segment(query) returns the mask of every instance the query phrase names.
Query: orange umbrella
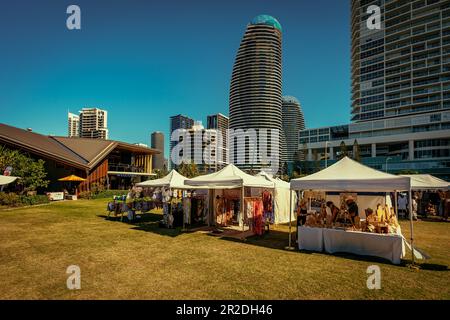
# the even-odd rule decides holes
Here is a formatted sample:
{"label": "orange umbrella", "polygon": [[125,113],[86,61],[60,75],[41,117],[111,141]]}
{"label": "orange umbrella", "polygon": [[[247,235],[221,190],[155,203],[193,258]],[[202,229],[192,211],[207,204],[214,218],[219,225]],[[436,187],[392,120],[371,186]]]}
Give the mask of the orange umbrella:
{"label": "orange umbrella", "polygon": [[58,181],[76,181],[81,182],[86,180],[86,179],[79,177],[75,175],[69,175],[69,176],[62,178],[58,179]]}

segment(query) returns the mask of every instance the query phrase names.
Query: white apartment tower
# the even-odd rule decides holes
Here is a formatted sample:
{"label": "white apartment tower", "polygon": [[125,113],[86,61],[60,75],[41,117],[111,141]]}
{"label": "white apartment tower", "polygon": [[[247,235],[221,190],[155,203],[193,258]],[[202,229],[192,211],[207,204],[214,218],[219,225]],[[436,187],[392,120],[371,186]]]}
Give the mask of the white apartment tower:
{"label": "white apartment tower", "polygon": [[78,115],[68,112],[68,137],[79,137],[79,129],[80,119]]}

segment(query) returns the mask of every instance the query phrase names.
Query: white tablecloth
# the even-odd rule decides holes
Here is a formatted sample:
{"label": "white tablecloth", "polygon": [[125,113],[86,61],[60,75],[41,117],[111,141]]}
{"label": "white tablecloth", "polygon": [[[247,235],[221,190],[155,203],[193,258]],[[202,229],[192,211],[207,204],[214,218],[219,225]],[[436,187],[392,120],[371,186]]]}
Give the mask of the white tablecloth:
{"label": "white tablecloth", "polygon": [[323,229],[323,244],[325,252],[330,253],[335,253],[339,252],[380,257],[390,260],[393,264],[400,264],[402,256],[404,258],[404,252],[403,239],[401,235],[391,234],[377,234],[361,232],[332,229]]}
{"label": "white tablecloth", "polygon": [[319,251],[323,251],[323,230],[325,229],[319,228],[315,228],[298,226],[298,246],[300,250]]}

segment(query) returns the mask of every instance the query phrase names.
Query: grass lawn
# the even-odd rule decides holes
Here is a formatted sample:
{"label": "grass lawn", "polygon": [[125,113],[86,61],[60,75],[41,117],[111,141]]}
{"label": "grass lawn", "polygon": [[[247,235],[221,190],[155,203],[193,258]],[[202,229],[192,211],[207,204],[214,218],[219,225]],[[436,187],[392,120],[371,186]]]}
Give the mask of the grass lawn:
{"label": "grass lawn", "polygon": [[[395,266],[383,261],[348,255],[335,256],[316,253],[291,252],[283,250],[287,243],[287,227],[279,226],[264,236],[252,238],[245,242],[222,239],[199,232],[193,233],[182,233],[178,230],[159,229],[155,222],[160,216],[151,213],[141,223],[129,224],[105,219],[106,200],[81,200],[55,203],[41,206],[8,210],[0,209],[0,299],[7,299],[450,299],[450,223],[420,221],[415,223],[416,245],[432,256],[418,271],[404,266]],[[370,290],[366,288],[367,267],[374,264],[380,265],[382,275],[382,290]],[[81,290],[67,290],[66,285],[66,267],[74,264],[81,268]],[[405,237],[409,237],[408,223],[401,223]]]}

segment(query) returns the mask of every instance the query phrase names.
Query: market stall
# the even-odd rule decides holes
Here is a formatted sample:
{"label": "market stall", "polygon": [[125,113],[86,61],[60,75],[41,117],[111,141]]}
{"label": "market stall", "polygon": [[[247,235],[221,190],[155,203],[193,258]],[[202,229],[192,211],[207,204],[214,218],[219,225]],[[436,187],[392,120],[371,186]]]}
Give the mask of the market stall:
{"label": "market stall", "polygon": [[413,191],[413,197],[416,202],[416,210],[427,216],[428,214],[435,215],[440,215],[444,218],[447,218],[450,214],[450,186],[449,182],[443,180],[428,174],[415,174],[411,175],[402,175],[402,176],[411,178],[411,188]]}
{"label": "market stall", "polygon": [[262,234],[267,217],[273,216],[273,197],[274,183],[265,179],[266,178],[252,176],[244,172],[231,163],[220,171],[190,179],[185,180],[185,186],[201,188],[211,190],[211,215],[210,224],[225,227],[236,227],[243,231],[251,230],[256,234]]}
{"label": "market stall", "polygon": [[291,207],[297,202],[297,196],[295,192],[290,190],[290,186],[289,182],[286,182],[277,178],[274,178],[262,170],[261,172],[256,175],[262,177],[269,181],[274,183],[274,223],[277,224],[288,223],[290,218],[289,210],[290,206],[289,203],[291,200]]}
{"label": "market stall", "polygon": [[159,179],[149,180],[136,184],[137,187],[141,187],[145,189],[152,189],[151,193],[146,195],[153,199],[153,202],[160,204],[163,209],[163,224],[168,227],[207,224],[207,218],[209,194],[203,190],[197,190],[201,188],[185,186],[184,182],[187,178],[180,174],[176,170],[172,170],[169,174],[164,177]]}
{"label": "market stall", "polygon": [[[411,191],[410,177],[402,177],[384,173],[363,165],[347,157],[346,157],[331,166],[317,173],[291,181],[291,189],[310,192],[335,193],[336,203],[327,199],[321,203],[319,212],[312,212],[308,210],[305,226],[298,228],[298,239],[299,249],[315,248],[314,251],[324,251],[330,253],[343,252],[382,257],[388,259],[397,265],[404,254],[404,239],[397,221],[396,212],[388,200],[382,202],[380,197],[372,206],[376,203],[376,208],[365,207],[371,201],[366,194],[359,199],[361,193],[383,193],[403,191]],[[411,245],[413,244],[412,221],[411,219]],[[304,231],[309,228],[314,229],[323,229],[309,232]]]}

